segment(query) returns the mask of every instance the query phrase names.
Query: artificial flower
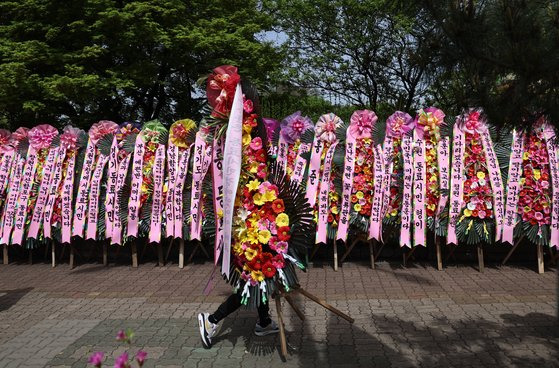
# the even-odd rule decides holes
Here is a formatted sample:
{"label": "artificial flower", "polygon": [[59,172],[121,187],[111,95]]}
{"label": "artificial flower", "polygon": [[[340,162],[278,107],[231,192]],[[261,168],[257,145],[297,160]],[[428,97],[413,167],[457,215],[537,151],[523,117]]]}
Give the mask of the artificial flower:
{"label": "artificial flower", "polygon": [[272,206],[274,212],[280,214],[285,211],[285,208],[284,203],[282,199],[277,199],[273,201]]}
{"label": "artificial flower", "polygon": [[370,138],[372,134],[372,129],[378,118],[374,112],[369,110],[356,110],[352,115],[350,120],[349,133],[356,139]]}
{"label": "artificial flower", "polygon": [[386,125],[386,134],[388,137],[399,138],[406,134],[413,129],[414,120],[408,113],[397,111],[387,118]]}
{"label": "artificial flower", "polygon": [[187,119],[175,121],[171,126],[169,132],[169,138],[171,142],[176,146],[180,148],[189,148],[191,143],[188,139],[189,135],[193,135],[193,133],[196,129],[196,124],[193,120]]}
{"label": "artificial flower", "polygon": [[212,74],[208,77],[206,91],[208,102],[213,109],[212,116],[222,118],[226,116],[230,113],[237,85],[241,79],[237,71],[237,67],[226,65],[215,68]]}
{"label": "artificial flower", "polygon": [[281,213],[276,217],[276,221],[275,222],[278,227],[284,227],[289,226],[289,218],[287,214],[283,213]]}
{"label": "artificial flower", "polygon": [[312,129],[313,125],[311,119],[307,116],[302,116],[300,110],[283,119],[280,124],[281,130],[281,134],[287,144],[294,144],[297,140],[301,138],[302,134],[307,130]]}
{"label": "artificial flower", "polygon": [[48,124],[41,124],[31,129],[28,133],[29,143],[35,150],[39,150],[49,148],[53,140],[58,134],[58,130],[52,126]]}
{"label": "artificial flower", "polygon": [[92,125],[88,132],[88,134],[92,144],[96,145],[101,138],[108,134],[114,134],[118,131],[119,127],[114,121],[102,120]]}
{"label": "artificial flower", "polygon": [[337,139],[335,132],[341,123],[341,121],[339,117],[332,113],[328,114],[325,114],[320,117],[315,127],[315,136],[319,139],[330,144],[335,142]]}

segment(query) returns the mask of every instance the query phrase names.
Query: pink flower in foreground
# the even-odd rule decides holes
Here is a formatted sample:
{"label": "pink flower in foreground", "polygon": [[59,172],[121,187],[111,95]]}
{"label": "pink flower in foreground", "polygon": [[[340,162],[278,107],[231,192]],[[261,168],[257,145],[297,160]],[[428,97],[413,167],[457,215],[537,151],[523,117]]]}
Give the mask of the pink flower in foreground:
{"label": "pink flower in foreground", "polygon": [[104,357],[104,353],[102,352],[94,352],[89,358],[88,362],[96,367],[101,367]]}
{"label": "pink flower in foreground", "polygon": [[136,355],[136,360],[141,368],[142,365],[143,366],[145,359],[147,356],[147,352],[140,350]]}
{"label": "pink flower in foreground", "polygon": [[119,330],[121,331],[118,331],[116,338],[117,341],[123,341],[127,340],[127,336],[124,330]]}
{"label": "pink flower in foreground", "polygon": [[129,357],[127,352],[124,352],[116,359],[114,364],[114,368],[125,368],[129,367],[128,361]]}

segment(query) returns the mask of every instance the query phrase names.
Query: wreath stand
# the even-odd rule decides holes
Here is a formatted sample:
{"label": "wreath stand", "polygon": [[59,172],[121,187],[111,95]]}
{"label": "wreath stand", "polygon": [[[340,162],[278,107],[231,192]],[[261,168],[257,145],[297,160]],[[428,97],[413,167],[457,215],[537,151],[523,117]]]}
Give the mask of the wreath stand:
{"label": "wreath stand", "polygon": [[[337,243],[334,239],[333,244],[333,265],[334,271],[338,271],[338,254]],[[322,243],[316,243],[313,248],[310,258],[312,260],[320,247]],[[327,242],[329,241],[328,239]]]}
{"label": "wreath stand", "polygon": [[6,244],[4,244],[3,249],[3,264],[6,265],[9,263],[8,250],[8,245]]}
{"label": "wreath stand", "polygon": [[364,234],[359,234],[353,241],[347,249],[340,260],[340,263],[343,263],[347,257],[353,249],[358,242],[364,242],[368,243],[370,256],[371,266],[372,269],[375,269],[375,261],[381,253],[385,243],[381,243],[380,249],[375,253],[375,246],[377,242],[375,239],[370,239]]}
{"label": "wreath stand", "polygon": [[[539,274],[543,274],[545,270],[544,259],[544,253],[542,245],[536,245],[537,261],[537,271]],[[513,245],[500,265],[504,266],[524,238],[523,234],[519,239],[515,241]],[[550,249],[550,255],[551,261],[554,265],[556,262],[557,256],[553,254]]]}
{"label": "wreath stand", "polygon": [[[478,267],[478,271],[482,273],[484,272],[484,257],[483,246],[481,243],[476,245],[477,253]],[[445,264],[452,257],[454,260],[454,252],[458,247],[458,245],[451,246],[449,245],[450,249],[449,253],[445,259]]]}
{"label": "wreath stand", "polygon": [[354,323],[354,319],[327,303],[323,300],[311,294],[298,285],[294,286],[290,291],[286,291],[281,285],[277,284],[277,292],[274,293],[273,297],[275,300],[276,306],[276,310],[278,317],[278,321],[280,332],[280,343],[282,360],[286,361],[287,355],[287,341],[285,331],[284,321],[281,304],[281,299],[284,298],[302,321],[305,321],[305,316],[302,312],[296,305],[293,300],[294,294],[300,294],[320,305],[331,312],[351,323]]}
{"label": "wreath stand", "polygon": [[[170,243],[166,253],[165,262],[167,262],[174,244],[177,239],[179,242],[179,267],[180,269],[184,268],[185,240],[181,238],[173,238]],[[196,243],[186,263],[190,263],[197,252],[200,249],[208,259],[212,259],[211,258],[207,250],[201,241],[196,240],[194,241],[190,241]]]}

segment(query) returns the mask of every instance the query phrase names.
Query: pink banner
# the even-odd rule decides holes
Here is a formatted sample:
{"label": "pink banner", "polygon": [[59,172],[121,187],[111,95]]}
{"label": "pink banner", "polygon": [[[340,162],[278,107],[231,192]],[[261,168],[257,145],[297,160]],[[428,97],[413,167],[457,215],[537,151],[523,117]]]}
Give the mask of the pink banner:
{"label": "pink banner", "polygon": [[165,160],[165,146],[160,144],[157,149],[155,155],[155,160],[153,168],[154,184],[150,227],[149,242],[159,242],[161,238],[161,227],[162,209],[163,187]]}
{"label": "pink banner", "polygon": [[298,183],[302,181],[307,164],[308,161],[302,156],[311,149],[312,144],[305,143],[301,143],[299,147],[292,175],[291,176],[291,181]]}
{"label": "pink banner", "polygon": [[37,165],[37,152],[30,146],[28,153],[26,162],[23,174],[19,196],[17,203],[17,208],[15,216],[15,221],[14,230],[12,236],[12,244],[20,245],[22,241],[27,213],[28,202],[33,185],[33,181]]}
{"label": "pink banner", "polygon": [[447,239],[447,244],[453,244],[458,245],[458,242],[456,232],[456,226],[459,220],[463,204],[463,182],[462,177],[464,169],[465,136],[459,126],[458,120],[453,127],[453,158],[450,193],[451,197],[449,213],[449,217]]}
{"label": "pink banner", "polygon": [[402,139],[402,148],[404,178],[403,185],[402,205],[401,214],[401,222],[400,247],[412,247],[411,239],[412,213],[412,200],[413,178],[413,163],[412,140],[411,136],[405,135]]}
{"label": "pink banner", "polygon": [[289,149],[289,145],[288,144],[285,140],[282,134],[280,132],[280,136],[278,144],[277,155],[277,162],[280,163],[280,167],[286,172],[287,166],[287,158]]}
{"label": "pink banner", "polygon": [[514,229],[517,223],[518,212],[517,210],[520,188],[520,181],[522,174],[523,144],[523,135],[514,130],[513,132],[512,147],[512,152],[510,158],[509,165],[507,189],[507,197],[504,223],[502,233],[502,241],[514,244]]}
{"label": "pink banner", "polygon": [[426,196],[426,173],[425,150],[425,142],[422,135],[417,134],[417,128],[414,131],[414,155],[413,159],[414,165],[413,196],[413,223],[414,233],[413,242],[414,246],[420,245],[425,246],[426,216],[425,200]]}
{"label": "pink banner", "polygon": [[44,210],[48,198],[52,177],[52,173],[57,159],[58,149],[51,149],[48,154],[43,170],[43,176],[39,188],[39,192],[36,200],[27,234],[28,239],[29,238],[37,239],[41,223],[43,222]]}
{"label": "pink banner", "polygon": [[108,163],[106,196],[105,201],[105,238],[109,239],[112,237],[115,220],[115,204],[117,200],[117,187],[118,165],[118,145],[116,135],[113,139],[111,146]]}
{"label": "pink banner", "polygon": [[349,227],[351,208],[351,195],[353,186],[353,182],[356,148],[356,140],[350,132],[350,128],[348,127],[346,134],[345,159],[342,186],[342,197],[339,222],[336,239],[346,241]]}
{"label": "pink banner", "polygon": [[223,143],[223,137],[218,140],[214,140],[213,144],[214,148],[212,154],[213,154],[212,171],[213,199],[214,203],[214,212],[216,228],[214,252],[214,263],[216,266],[222,250],[223,244],[223,173],[222,169]]}
{"label": "pink banner", "polygon": [[120,217],[120,201],[119,194],[123,187],[126,178],[131,156],[129,153],[119,164],[117,173],[116,190],[115,201],[114,205],[114,209],[110,215],[114,216],[113,217],[113,222],[111,240],[111,244],[116,244],[121,245],[122,241],[122,223]]}
{"label": "pink banner", "polygon": [[178,177],[176,183],[174,197],[175,201],[173,210],[175,215],[174,228],[174,238],[183,238],[183,193],[188,170],[191,152],[190,148],[186,150],[182,150],[181,154],[179,158],[179,166]]}
{"label": "pink banner", "polygon": [[383,219],[386,214],[390,199],[390,188],[392,184],[393,159],[393,141],[391,137],[386,137],[383,143],[384,172],[383,179],[383,192],[382,215]]}
{"label": "pink banner", "polygon": [[73,227],[72,236],[84,237],[84,232],[90,184],[90,179],[95,159],[95,145],[89,139],[83,164],[80,180],[78,185],[78,189],[73,219]]}
{"label": "pink banner", "polygon": [[552,184],[552,216],[550,246],[559,249],[559,151],[556,142],[557,138],[551,127],[548,124],[544,129],[544,135],[546,139],[546,145],[548,152]]}
{"label": "pink banner", "polygon": [[201,132],[197,132],[194,147],[192,182],[190,217],[190,240],[200,240],[201,208],[202,185],[204,176],[204,158],[206,155],[206,145]]}
{"label": "pink banner", "polygon": [[374,149],[374,190],[369,229],[369,239],[375,239],[378,241],[382,241],[382,223],[383,213],[382,208],[384,200],[384,195],[383,184],[385,183],[384,176],[386,164],[384,163],[383,152],[379,144]]}
{"label": "pink banner", "polygon": [[0,161],[0,194],[3,194],[5,190],[8,186],[10,171],[12,167],[12,163],[14,162],[15,151],[11,150],[3,155]]}
{"label": "pink banner", "polygon": [[174,193],[176,184],[178,169],[179,148],[169,140],[167,151],[167,166],[168,176],[166,200],[166,206],[165,210],[166,218],[166,237],[175,237],[175,215],[174,211],[175,195]]}
{"label": "pink banner", "polygon": [[141,192],[141,188],[143,177],[143,158],[145,149],[145,145],[140,134],[138,134],[135,144],[134,156],[132,172],[131,191],[128,204],[127,229],[127,236],[137,237],[138,233],[139,217]]}
{"label": "pink banner", "polygon": [[242,160],[242,135],[243,113],[243,96],[240,84],[237,86],[227,127],[224,152],[224,168],[223,172],[224,176],[224,209],[223,222],[224,226],[223,237],[224,241],[223,248],[222,267],[221,271],[227,279],[229,278],[231,257],[231,235],[233,223],[234,206],[239,182]]}
{"label": "pink banner", "polygon": [[20,186],[23,174],[24,167],[26,162],[25,158],[23,158],[18,154],[16,154],[14,159],[13,170],[11,177],[7,201],[6,204],[2,224],[2,244],[9,244],[11,233],[13,228],[16,211],[17,201],[21,188]]}
{"label": "pink banner", "polygon": [[504,219],[504,188],[499,165],[493,146],[489,131],[486,128],[481,134],[489,175],[491,185],[493,194],[493,204],[495,216],[495,221],[496,225],[495,230],[495,238],[498,242],[501,238]]}
{"label": "pink banner", "polygon": [[62,190],[62,201],[61,205],[62,217],[62,243],[70,243],[71,239],[72,225],[72,203],[73,193],[74,179],[75,175],[74,170],[76,157],[75,153],[70,159],[64,175],[64,180]]}
{"label": "pink banner", "polygon": [[[450,173],[449,166],[449,137],[442,137],[437,146],[437,150],[439,173],[440,195],[437,211],[437,219],[443,211],[446,205],[448,200],[449,182]],[[438,227],[438,220],[437,225]]]}
{"label": "pink banner", "polygon": [[99,206],[99,197],[101,185],[101,181],[104,169],[109,159],[109,157],[102,154],[98,158],[96,167],[95,167],[91,181],[87,214],[87,224],[86,239],[90,239],[97,240],[97,229]]}
{"label": "pink banner", "polygon": [[43,228],[43,234],[45,238],[50,239],[51,237],[51,223],[54,204],[56,200],[62,177],[62,169],[66,156],[66,148],[63,146],[59,146],[58,151],[57,158],[48,192],[48,198],[45,207],[44,211]]}
{"label": "pink banner", "polygon": [[324,160],[322,177],[321,177],[319,197],[318,220],[317,236],[316,243],[327,243],[327,238],[328,215],[330,210],[329,203],[330,182],[331,170],[331,166],[336,146],[339,142],[335,141],[328,149]]}
{"label": "pink banner", "polygon": [[323,142],[315,136],[312,148],[309,170],[307,179],[306,192],[306,197],[309,204],[312,209],[316,203],[317,192],[320,180],[320,171],[322,151],[324,146]]}

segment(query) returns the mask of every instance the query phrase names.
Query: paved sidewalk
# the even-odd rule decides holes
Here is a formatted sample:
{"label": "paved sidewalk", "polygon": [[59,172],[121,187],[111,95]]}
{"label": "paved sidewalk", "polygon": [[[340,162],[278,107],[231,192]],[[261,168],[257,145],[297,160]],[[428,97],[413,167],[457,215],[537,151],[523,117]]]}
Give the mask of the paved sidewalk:
{"label": "paved sidewalk", "polygon": [[[439,272],[430,265],[415,264],[406,269],[383,262],[373,271],[364,264],[346,263],[337,273],[327,266],[314,265],[307,274],[301,273],[301,284],[308,290],[355,318],[353,326],[311,302],[299,299],[299,305],[307,317],[303,324],[285,304],[290,356],[284,364],[278,353],[279,340],[276,336],[256,337],[252,333],[257,313],[243,310],[224,320],[212,350],[202,349],[197,329],[196,314],[201,311],[212,311],[232,290],[217,276],[215,287],[207,297],[202,294],[214,266],[207,263],[202,265],[190,265],[180,270],[174,264],[159,268],[152,264],[142,264],[138,269],[122,266],[83,265],[70,272],[67,265],[60,265],[53,269],[47,264],[0,266],[0,367],[85,367],[92,352],[101,350],[116,357],[126,348],[114,339],[118,329],[132,328],[136,333],[129,351],[133,353],[141,348],[149,352],[145,367],[320,367],[558,367],[559,340],[557,318],[557,277],[554,269],[540,276],[532,270],[518,266],[488,269],[482,274],[467,266],[448,267]],[[114,360],[111,356],[104,364],[111,367]]]}

